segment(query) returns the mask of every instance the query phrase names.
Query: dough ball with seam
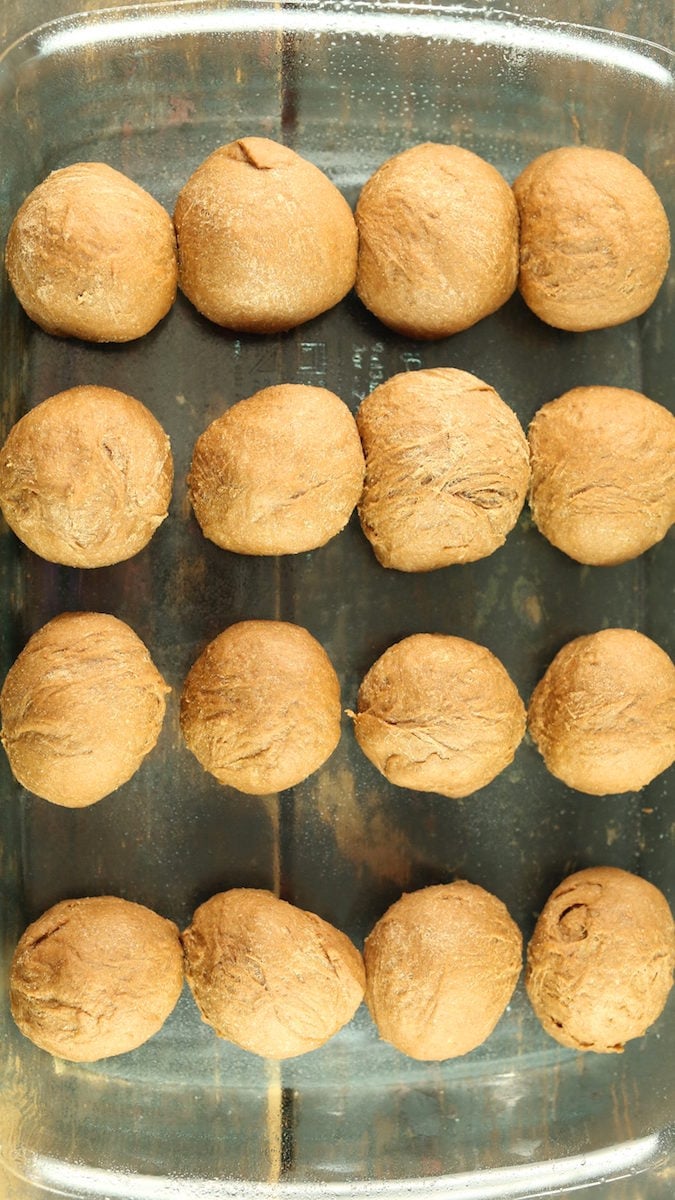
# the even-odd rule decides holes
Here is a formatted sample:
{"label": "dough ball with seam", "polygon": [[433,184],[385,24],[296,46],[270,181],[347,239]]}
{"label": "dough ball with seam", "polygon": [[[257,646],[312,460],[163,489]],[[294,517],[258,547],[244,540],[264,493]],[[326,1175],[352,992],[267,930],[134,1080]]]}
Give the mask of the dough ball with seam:
{"label": "dough ball with seam", "polygon": [[173,480],[173,465],[169,440],[158,421],[139,400],[108,387],[78,386],[50,397],[25,414],[11,430],[0,454],[0,507],[9,526],[29,548],[47,560],[74,567],[91,568],[114,564],[132,557],[146,545],[168,512]]}
{"label": "dough ball with seam", "polygon": [[203,1019],[223,1038],[251,1052],[270,1059],[281,1060],[311,1052],[333,1037],[353,1016],[363,997],[365,978],[362,957],[346,935],[312,913],[292,905],[261,889],[236,889],[213,896],[196,910],[190,927],[183,933],[187,979]]}

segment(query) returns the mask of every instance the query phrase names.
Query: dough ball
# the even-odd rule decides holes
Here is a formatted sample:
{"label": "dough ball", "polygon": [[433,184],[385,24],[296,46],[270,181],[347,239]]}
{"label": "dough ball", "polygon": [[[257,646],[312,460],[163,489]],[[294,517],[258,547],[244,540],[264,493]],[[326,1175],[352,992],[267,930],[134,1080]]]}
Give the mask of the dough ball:
{"label": "dough ball", "polygon": [[365,462],[353,414],[337,396],[323,388],[286,384],[267,388],[238,403],[212,422],[196,443],[188,484],[191,503],[204,534],[222,548],[242,554],[274,555],[304,552],[323,545],[344,528],[362,492]]}
{"label": "dough ball", "polygon": [[621,1052],[627,1040],[641,1036],[662,1012],[672,986],[675,961],[675,926],[666,899],[656,887],[635,875],[613,867],[593,867],[568,876],[552,893],[539,917],[527,951],[526,988],[535,1012],[547,1033],[564,1046],[601,1053]]}
{"label": "dough ball", "polygon": [[539,318],[558,329],[584,331],[617,325],[643,313],[653,302],[666,274],[670,252],[670,237],[667,217],[656,190],[640,169],[619,153],[588,147],[564,147],[544,153],[528,165],[513,185],[520,215],[520,264],[519,289],[526,303]]}
{"label": "dough ball", "polygon": [[278,792],[296,785],[323,765],[337,745],[340,737],[341,711],[339,682],[326,652],[304,627],[278,621],[250,620],[230,626],[207,646],[188,674],[181,701],[181,728],[187,745],[204,768],[223,784],[255,796]]}
{"label": "dough ball", "polygon": [[422,339],[438,339],[468,328],[503,305],[516,289],[518,266],[518,214],[511,189],[496,169],[478,156],[458,146],[427,143],[411,148],[385,162],[363,187],[355,213],[360,238],[356,290],[361,300],[381,321],[404,336]]}
{"label": "dough ball", "polygon": [[85,568],[109,565],[130,558],[144,547],[167,514],[174,477],[169,440],[154,416],[138,400],[110,388],[82,385],[50,397],[23,416],[12,429],[0,453],[0,507],[9,526],[29,548],[49,561]]}
{"label": "dough ball", "polygon": [[536,525],[548,540],[575,560],[592,565],[614,565],[632,559],[662,539],[675,519],[675,417],[666,409],[632,390],[610,387],[578,387],[540,408],[528,430],[532,469],[530,504]]}
{"label": "dough ball", "polygon": [[166,315],[175,300],[177,281],[177,261],[174,231],[170,217],[157,201],[124,175],[104,164],[85,162],[54,171],[24,201],[11,226],[6,249],[6,267],[16,296],[30,318],[49,334],[76,337],[93,342],[125,342],[146,334]]}
{"label": "dough ball", "polygon": [[265,138],[248,137],[218,148],[198,167],[179,194],[174,215],[179,247],[180,287],[197,309],[216,324],[237,330],[258,333],[284,331],[305,322],[337,304],[353,286],[356,272],[357,234],[352,212],[345,199],[322,171],[285,146]]}
{"label": "dough ball", "polygon": [[365,676],[358,693],[358,714],[353,714],[355,735],[364,754],[393,785],[462,799],[492,781],[512,760],[525,731],[525,710],[519,695],[504,667],[488,649],[462,638],[435,634],[418,634],[406,638],[386,650]]}
{"label": "dough ball", "polygon": [[218,1036],[263,1057],[280,1060],[303,1054],[322,1046],[351,1019],[363,998],[365,979],[362,957],[345,935],[314,914],[280,900],[266,890],[236,889],[215,895],[195,911],[191,927],[183,934],[187,979],[204,1021],[213,1027]]}
{"label": "dough ball", "polygon": [[60,1058],[78,1062],[91,1062],[133,1050],[157,1033],[176,1005],[183,985],[183,955],[177,926],[145,907],[113,896],[66,900],[48,910],[24,932],[15,951],[10,972],[11,1012],[21,1032],[39,1047]]}
{"label": "dough ball", "polygon": [[47,623],[31,637],[7,674],[0,696],[1,738],[14,774],[20,784],[38,796],[64,807],[81,808],[97,802],[130,779],[157,741],[162,726],[168,689],[140,638],[124,622],[104,613],[63,613]]}
{"label": "dough ball", "polygon": [[516,523],[523,506],[529,482],[529,453],[525,435],[515,414],[489,385],[464,371],[441,367],[397,374],[375,389],[361,404],[356,418],[366,457],[366,478],[359,509],[362,528],[382,566],[405,571],[425,571],[484,558],[501,546]]}
{"label": "dough ball", "polygon": [[462,880],[406,894],[389,908],[365,941],[366,999],[381,1038],[412,1058],[423,1060],[443,1060],[464,1055],[483,1043],[491,1034],[509,1002],[521,972],[522,936],[502,902],[480,887]]}
{"label": "dough ball", "polygon": [[551,773],[576,790],[593,795],[617,794],[641,789],[675,761],[675,667],[666,653],[645,635],[629,629],[608,629],[575,639],[559,651],[532,695],[528,716],[529,730]]}

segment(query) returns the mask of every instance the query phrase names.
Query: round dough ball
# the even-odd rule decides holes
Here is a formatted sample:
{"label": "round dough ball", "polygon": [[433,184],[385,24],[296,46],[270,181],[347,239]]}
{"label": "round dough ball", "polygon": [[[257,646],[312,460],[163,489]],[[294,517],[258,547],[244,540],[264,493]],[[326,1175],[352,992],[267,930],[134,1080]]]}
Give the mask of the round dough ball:
{"label": "round dough ball", "polygon": [[305,628],[285,622],[253,619],[230,626],[207,646],[188,674],[182,695],[180,721],[185,742],[202,766],[220,782],[247,794],[264,795],[293,787],[318,769],[334,751],[340,738],[341,714],[340,691],[337,675],[325,651]]}
{"label": "round dough ball", "polygon": [[488,649],[462,638],[436,634],[418,634],[406,638],[387,649],[368,672],[359,689],[357,714],[353,714],[356,739],[366,756],[389,781],[398,786],[455,798],[465,797],[491,782],[512,760],[525,731],[525,709],[518,692],[502,664]]}
{"label": "round dough ball", "polygon": [[675,416],[640,393],[615,387],[579,387],[542,406],[528,429],[532,471],[529,501],[535,523],[549,541],[578,562],[603,566],[619,564],[635,557],[662,539],[675,519]]}
{"label": "round dough ball", "polygon": [[550,772],[573,789],[592,795],[616,794],[640,790],[675,761],[675,667],[666,653],[645,635],[629,629],[608,629],[572,640],[559,651],[532,695],[528,716],[529,730]]}
{"label": "round dough ball", "polygon": [[60,1058],[76,1062],[92,1062],[133,1050],[157,1033],[177,1003],[183,984],[183,955],[177,926],[145,907],[113,896],[66,900],[48,910],[24,932],[15,951],[10,972],[11,1013],[21,1032],[39,1047]]}
{"label": "round dough ball", "polygon": [[179,194],[174,214],[179,250],[181,290],[202,314],[219,325],[241,331],[267,333],[288,330],[335,306],[353,286],[356,272],[357,234],[353,214],[345,199],[322,171],[288,148],[267,138],[247,137],[218,148],[196,169]]}
{"label": "round dough ball", "polygon": [[173,481],[173,466],[169,440],[157,420],[140,401],[110,388],[82,385],[48,398],[21,418],[12,429],[0,453],[0,507],[9,526],[30,549],[50,561],[76,567],[92,568],[116,563],[132,557],[148,543],[156,528],[167,516]]}
{"label": "round dough ball", "polygon": [[448,367],[397,374],[375,389],[362,403],[356,416],[366,458],[366,476],[359,512],[362,528],[382,566],[405,571],[425,571],[487,557],[501,546],[515,525],[524,503],[530,477],[528,444],[517,417],[490,386],[469,373]]}
{"label": "round dough ball", "polygon": [[437,1061],[462,1056],[483,1043],[493,1031],[510,1000],[521,972],[522,936],[503,903],[482,888],[463,880],[449,884],[433,886],[405,895],[391,906],[365,941],[366,1001],[381,1038],[414,1059]]}
{"label": "round dough ball", "polygon": [[519,289],[526,303],[538,317],[553,327],[571,331],[584,331],[617,325],[642,314],[653,302],[666,274],[670,252],[670,237],[667,216],[655,188],[637,166],[618,153],[589,147],[564,147],[544,153],[528,165],[513,185],[520,216],[520,262]]}
{"label": "round dough ball", "polygon": [[196,443],[188,482],[190,501],[205,536],[226,550],[244,554],[271,555],[298,553],[322,546],[344,528],[362,492],[365,460],[353,415],[339,397],[324,388],[285,384],[267,388],[238,403],[212,422]]}
{"label": "round dough ball", "polygon": [[675,963],[675,924],[665,897],[655,886],[628,872],[613,867],[593,867],[568,876],[552,893],[539,917],[528,949],[526,987],[533,1009],[547,1033],[564,1046],[601,1053],[621,1052],[627,1040],[642,1036],[662,1012],[672,986]]}
{"label": "round dough ball", "polygon": [[127,177],[105,164],[82,162],[53,172],[25,199],[11,226],[6,249],[6,267],[16,296],[30,318],[49,334],[76,337],[93,342],[126,342],[148,333],[167,313],[175,300],[178,270],[174,229],[169,215],[154,198]]}
{"label": "round dough ball", "polygon": [[360,195],[355,214],[360,237],[356,290],[364,305],[385,324],[405,336],[421,339],[438,339],[465,329],[501,307],[515,291],[518,271],[518,212],[510,187],[495,168],[473,153],[454,145],[422,143],[386,161],[367,182]]}
{"label": "round dough ball", "polygon": [[35,794],[58,805],[75,808],[85,807],[107,796],[132,777],[158,739],[165,712],[165,696],[170,690],[154,665],[143,642],[125,623],[110,615],[98,613],[63,613],[47,623],[31,637],[8,673],[0,693],[1,739],[13,772],[20,784]]}
{"label": "round dough ball", "polygon": [[204,1021],[213,1027],[218,1036],[262,1057],[279,1060],[307,1053],[323,1045],[352,1018],[364,996],[365,974],[361,955],[345,935],[314,914],[280,900],[266,890],[236,889],[215,895],[195,911],[191,927],[183,934],[187,979]]}

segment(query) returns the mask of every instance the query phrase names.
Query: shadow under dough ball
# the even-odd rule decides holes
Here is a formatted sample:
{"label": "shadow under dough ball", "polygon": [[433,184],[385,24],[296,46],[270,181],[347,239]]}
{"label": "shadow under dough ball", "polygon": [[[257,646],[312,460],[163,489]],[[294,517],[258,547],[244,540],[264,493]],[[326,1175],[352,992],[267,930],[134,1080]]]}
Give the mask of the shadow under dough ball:
{"label": "shadow under dough ball", "polygon": [[216,324],[239,331],[266,333],[288,330],[335,306],[353,286],[356,272],[357,236],[353,213],[343,196],[323,172],[288,148],[267,138],[245,137],[217,149],[196,169],[179,194],[174,214],[179,250],[180,288],[199,311]]}
{"label": "shadow under dough ball", "polygon": [[667,216],[655,188],[639,168],[622,155],[606,150],[572,145],[549,151],[530,162],[513,184],[520,217],[520,262],[519,289],[530,310],[551,326],[570,331],[584,331],[617,325],[642,314],[652,304],[666,275],[670,253],[670,234]]}
{"label": "shadow under dough ball", "polygon": [[125,623],[110,615],[98,613],[64,613],[50,621],[31,637],[8,673],[0,693],[1,739],[16,779],[31,792],[55,804],[75,808],[85,807],[107,796],[132,777],[158,740],[165,712],[165,697],[169,690],[142,641]]}
{"label": "shadow under dough ball", "polygon": [[221,783],[248,794],[263,795],[288,789],[306,778],[327,761],[340,739],[341,711],[339,680],[325,651],[305,628],[281,621],[251,620],[230,626],[207,646],[188,674],[182,695],[180,718],[184,740],[201,765]]}
{"label": "shadow under dough ball", "polygon": [[675,667],[666,653],[649,638],[632,629],[607,629],[577,638],[561,648],[532,694],[528,715],[529,730],[550,772],[570,787],[591,795],[608,795],[640,790],[675,761]]}
{"label": "shadow under dough ball", "polygon": [[382,566],[405,571],[426,571],[485,558],[501,546],[517,521],[525,500],[530,477],[528,445],[517,416],[488,384],[465,371],[440,367],[397,374],[375,389],[362,403],[356,416],[365,454],[366,477],[358,512],[362,528]]}
{"label": "shadow under dough ball", "polygon": [[359,435],[353,416],[342,400],[324,388],[284,384],[264,389],[236,404],[208,426],[195,445],[188,482],[190,501],[205,536],[226,550],[244,554],[269,555],[300,553],[323,545],[346,526],[363,488],[364,460]]}
{"label": "shadow under dough ball", "polygon": [[627,389],[610,387],[579,387],[540,408],[528,429],[532,472],[529,501],[536,526],[551,543],[577,561],[591,565],[612,566],[632,559],[663,539],[675,519],[675,418],[668,410],[639,393]]}
{"label": "shadow under dough ball", "polygon": [[388,909],[365,941],[366,1001],[381,1038],[415,1060],[439,1061],[465,1055],[487,1040],[510,1001],[522,968],[522,936],[501,900],[479,887],[463,880],[449,884],[433,886],[405,895]]}
{"label": "shadow under dough ball", "polygon": [[490,782],[511,762],[525,731],[525,708],[513,683],[500,661],[487,648],[461,638],[437,634],[416,634],[390,647],[376,662],[362,681],[358,696],[358,712],[353,716],[355,736],[363,752],[381,773],[394,785],[455,798],[464,798]]}
{"label": "shadow under dough ball", "polygon": [[50,174],[24,201],[11,226],[6,249],[6,267],[16,296],[29,317],[49,334],[74,337],[96,342],[124,342],[146,335],[167,313],[175,300],[178,270],[175,236],[171,218],[156,200],[126,176],[105,164],[85,162],[63,168]]}
{"label": "shadow under dough ball", "polygon": [[602,1053],[622,1052],[625,1042],[643,1035],[663,1011],[672,986],[675,963],[675,925],[666,899],[658,889],[644,879],[617,868],[593,867],[568,876],[553,892],[540,913],[527,953],[526,987],[532,1006],[545,1031],[562,1045],[578,1050]]}
{"label": "shadow under dough ball", "polygon": [[0,507],[9,526],[29,548],[47,560],[75,567],[92,568],[113,564],[130,558],[145,546],[168,512],[173,480],[173,464],[168,437],[154,416],[138,400],[113,389],[95,386],[80,386],[50,397],[22,417],[12,429],[0,453]]}
{"label": "shadow under dough ball", "polygon": [[407,337],[435,340],[465,329],[500,308],[515,291],[518,271],[518,212],[510,187],[494,167],[470,151],[451,145],[425,143],[411,148],[385,162],[366,183],[360,195],[355,213],[359,234],[359,252],[356,290],[363,304],[385,324]]}
{"label": "shadow under dough ball", "polygon": [[43,1050],[69,1061],[92,1062],[133,1050],[157,1033],[178,1002],[184,978],[182,949],[177,926],[145,907],[113,896],[61,901],[46,912],[24,932],[15,951],[10,972],[10,995],[12,1015],[21,1032]]}
{"label": "shadow under dough ball", "polygon": [[213,1027],[218,1036],[264,1058],[280,1060],[304,1054],[323,1045],[352,1018],[363,998],[365,978],[362,956],[344,934],[314,914],[295,907],[262,889],[236,889],[215,895],[196,910],[191,925],[183,935],[187,979],[204,1021]]}

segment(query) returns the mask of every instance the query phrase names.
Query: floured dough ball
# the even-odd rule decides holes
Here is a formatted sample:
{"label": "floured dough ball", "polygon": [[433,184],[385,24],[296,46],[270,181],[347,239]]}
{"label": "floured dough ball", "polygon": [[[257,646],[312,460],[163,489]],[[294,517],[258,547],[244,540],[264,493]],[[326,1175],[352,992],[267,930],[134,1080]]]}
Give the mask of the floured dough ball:
{"label": "floured dough ball", "polygon": [[31,637],[8,673],[0,693],[1,739],[13,772],[20,784],[35,794],[58,805],[75,808],[85,807],[107,796],[131,778],[158,740],[165,712],[165,697],[169,689],[154,665],[143,642],[125,623],[110,615],[98,613],[63,613],[47,623]]}
{"label": "floured dough ball", "polygon": [[405,571],[425,571],[484,558],[502,545],[521,513],[529,482],[529,453],[525,436],[517,417],[490,386],[467,372],[441,367],[397,374],[375,389],[360,405],[356,418],[366,457],[366,478],[359,509],[362,528],[382,566]]}
{"label": "floured dough ball", "polygon": [[464,1055],[483,1043],[491,1034],[509,1002],[521,972],[522,936],[503,903],[484,889],[463,880],[406,894],[388,909],[365,941],[366,1001],[381,1038],[414,1059],[439,1061]]}
{"label": "floured dough ball", "polygon": [[407,150],[385,162],[366,183],[360,195],[355,214],[359,233],[359,253],[356,290],[364,305],[384,323],[407,337],[426,339],[441,338],[465,329],[504,305],[516,288],[518,265],[518,212],[510,187],[496,169],[474,153],[453,145],[425,143]]}
{"label": "floured dough ball", "polygon": [[359,435],[352,413],[337,396],[323,388],[289,384],[269,387],[234,405],[210,425],[196,442],[188,484],[191,503],[204,534],[219,546],[241,554],[272,555],[298,553],[320,547],[342,530],[355,508],[363,487],[364,461]]}
{"label": "floured dough ball", "polygon": [[270,333],[290,329],[335,306],[353,286],[356,272],[357,232],[351,209],[342,195],[322,171],[285,146],[265,138],[247,136],[217,149],[196,169],[179,194],[174,214],[179,250],[181,290],[202,314],[221,326],[247,332]]}
{"label": "floured dough ball", "polygon": [[591,795],[615,794],[640,790],[675,761],[675,667],[666,653],[646,636],[631,629],[608,629],[575,639],[560,650],[532,694],[528,716],[529,730],[551,773],[572,788]]}
{"label": "floured dough ball", "polygon": [[627,389],[608,387],[578,387],[540,408],[529,428],[532,474],[529,502],[536,525],[548,540],[575,560],[590,565],[614,565],[632,559],[662,539],[675,519],[675,419],[669,411],[641,394]]}
{"label": "floured dough ball", "polygon": [[145,546],[167,514],[173,479],[173,466],[169,440],[155,417],[138,400],[112,389],[94,386],[79,386],[51,397],[27,413],[12,429],[0,453],[0,507],[9,526],[29,548],[49,561],[86,568],[110,565],[132,557]]}
{"label": "floured dough ball", "polygon": [[76,1062],[93,1062],[135,1049],[157,1033],[177,1003],[183,984],[183,955],[177,926],[145,907],[113,896],[61,901],[46,912],[24,932],[15,951],[10,972],[11,1014],[22,1033],[42,1049],[57,1057]]}
{"label": "floured dough ball", "polygon": [[6,247],[6,266],[15,294],[30,318],[49,334],[76,337],[93,342],[126,342],[148,333],[167,313],[175,300],[177,281],[177,260],[174,230],[169,215],[154,198],[127,177],[105,164],[85,162],[54,171],[25,200],[12,223]]}
{"label": "floured dough ball", "polygon": [[191,927],[183,934],[187,979],[204,1021],[213,1027],[218,1036],[262,1057],[280,1060],[307,1053],[323,1045],[351,1019],[363,998],[365,980],[362,956],[344,934],[314,914],[280,900],[266,890],[236,889],[215,895],[195,911]]}
{"label": "floured dough ball", "polygon": [[512,760],[525,731],[525,709],[513,682],[498,659],[487,648],[461,638],[437,634],[416,634],[390,647],[374,664],[360,686],[354,724],[355,735],[363,752],[387,779],[398,786],[462,799],[492,781]]}
{"label": "floured dough ball", "polygon": [[230,626],[207,646],[188,674],[181,701],[181,727],[186,744],[204,768],[222,783],[249,794],[264,795],[295,786],[319,768],[333,752],[340,738],[341,712],[339,681],[326,652],[305,628],[281,621],[251,620]]}
{"label": "floured dough ball", "polygon": [[568,876],[552,893],[539,917],[527,954],[526,989],[536,1014],[547,1033],[564,1046],[601,1053],[621,1052],[628,1040],[642,1036],[662,1012],[672,986],[675,963],[675,925],[666,899],[656,887],[631,873],[613,867],[593,867]]}
{"label": "floured dough ball", "polygon": [[577,146],[560,148],[544,153],[528,165],[513,185],[520,216],[520,264],[519,289],[526,303],[540,319],[557,328],[572,331],[584,331],[617,325],[642,314],[652,303],[664,279],[670,256],[670,235],[667,217],[656,190],[640,169],[620,154],[601,149]]}

